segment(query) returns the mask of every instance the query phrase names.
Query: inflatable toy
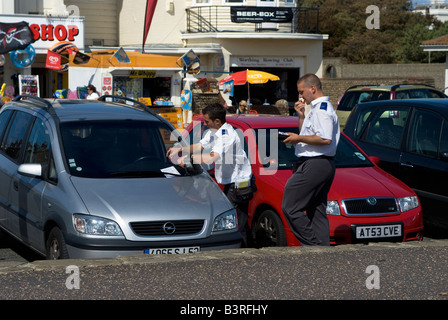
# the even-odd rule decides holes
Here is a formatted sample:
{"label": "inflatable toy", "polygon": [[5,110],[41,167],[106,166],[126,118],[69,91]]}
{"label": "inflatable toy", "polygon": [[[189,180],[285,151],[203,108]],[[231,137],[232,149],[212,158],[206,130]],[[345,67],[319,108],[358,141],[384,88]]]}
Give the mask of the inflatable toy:
{"label": "inflatable toy", "polygon": [[10,52],[10,58],[15,67],[21,68],[25,68],[33,64],[35,60],[36,56],[35,50],[33,46],[32,45],[28,45],[24,50],[15,50]]}

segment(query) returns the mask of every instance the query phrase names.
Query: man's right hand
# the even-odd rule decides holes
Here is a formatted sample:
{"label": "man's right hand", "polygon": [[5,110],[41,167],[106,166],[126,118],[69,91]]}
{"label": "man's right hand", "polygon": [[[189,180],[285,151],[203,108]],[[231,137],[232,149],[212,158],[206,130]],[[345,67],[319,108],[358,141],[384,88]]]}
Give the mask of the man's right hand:
{"label": "man's right hand", "polygon": [[300,100],[295,103],[294,108],[297,113],[299,118],[305,118],[305,108],[306,104],[302,99],[298,99]]}

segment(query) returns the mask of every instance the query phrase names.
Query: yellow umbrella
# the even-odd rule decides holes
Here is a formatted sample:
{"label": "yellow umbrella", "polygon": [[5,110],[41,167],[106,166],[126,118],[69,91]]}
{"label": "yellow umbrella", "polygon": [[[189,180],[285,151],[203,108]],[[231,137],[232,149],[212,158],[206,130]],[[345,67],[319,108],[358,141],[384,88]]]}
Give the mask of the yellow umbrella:
{"label": "yellow umbrella", "polygon": [[227,76],[219,81],[220,84],[223,84],[232,80],[234,85],[243,85],[248,83],[248,100],[250,100],[250,91],[249,84],[261,84],[265,83],[269,81],[276,81],[280,80],[278,76],[263,71],[255,70],[246,70],[242,71],[236,72]]}

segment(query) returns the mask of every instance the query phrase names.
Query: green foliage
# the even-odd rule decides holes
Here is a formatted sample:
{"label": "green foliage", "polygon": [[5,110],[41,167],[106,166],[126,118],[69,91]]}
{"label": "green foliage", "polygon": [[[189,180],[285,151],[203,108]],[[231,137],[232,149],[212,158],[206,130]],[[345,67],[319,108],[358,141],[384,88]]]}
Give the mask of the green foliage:
{"label": "green foliage", "polygon": [[[432,17],[428,17],[421,14],[412,12],[412,1],[406,0],[301,0],[298,5],[309,7],[318,7],[320,22],[319,27],[322,33],[329,35],[329,39],[324,42],[324,56],[332,56],[343,57],[352,63],[415,63],[428,61],[428,53],[423,51],[421,46],[422,41],[432,39],[448,33],[448,23],[441,23]],[[366,13],[366,8],[371,5],[376,5],[379,9],[379,29],[367,29],[366,20],[372,13]],[[445,60],[445,52],[432,52],[431,57],[431,62],[441,62]],[[428,29],[433,24],[433,30]]]}

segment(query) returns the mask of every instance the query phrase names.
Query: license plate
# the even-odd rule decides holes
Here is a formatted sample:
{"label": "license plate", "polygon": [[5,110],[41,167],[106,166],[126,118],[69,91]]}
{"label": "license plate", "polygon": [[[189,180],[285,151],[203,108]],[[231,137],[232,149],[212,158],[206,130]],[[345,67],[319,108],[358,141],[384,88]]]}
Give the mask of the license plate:
{"label": "license plate", "polygon": [[161,248],[145,249],[144,252],[146,254],[183,254],[199,252],[200,251],[200,247],[196,246],[198,247],[190,247],[170,248]]}
{"label": "license plate", "polygon": [[356,238],[359,239],[383,238],[393,237],[397,237],[402,236],[402,226],[399,224],[395,225],[391,225],[373,226],[356,226]]}

